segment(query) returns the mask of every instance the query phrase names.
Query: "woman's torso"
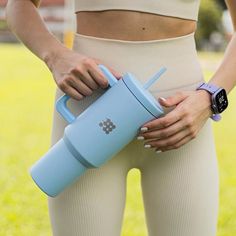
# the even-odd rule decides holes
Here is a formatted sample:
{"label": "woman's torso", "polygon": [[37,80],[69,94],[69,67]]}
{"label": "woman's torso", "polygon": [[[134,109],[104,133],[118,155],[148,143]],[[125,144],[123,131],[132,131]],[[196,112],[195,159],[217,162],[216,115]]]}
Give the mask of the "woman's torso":
{"label": "woman's torso", "polygon": [[[106,3],[114,0],[77,0],[75,1],[89,3],[87,7],[82,6],[77,13],[77,33],[74,40],[73,49],[81,53],[94,58],[98,58],[106,64],[121,72],[130,71],[139,76],[140,81],[144,80],[151,77],[155,73],[157,69],[164,65],[168,68],[167,72],[162,77],[162,84],[158,83],[149,90],[154,93],[162,91],[170,91],[188,86],[197,84],[203,81],[203,76],[200,65],[198,60],[194,38],[194,32],[196,27],[198,8],[196,5],[191,5],[193,10],[192,13],[187,15],[187,7],[177,12],[172,11],[172,16],[169,11],[164,15],[158,14],[159,10],[156,6],[155,13],[146,12],[123,9],[122,10],[114,9],[101,10],[101,6],[97,3],[94,7],[90,4],[95,1],[106,1]],[[167,0],[174,6],[179,1],[187,3],[199,3],[199,0]],[[122,6],[127,6],[125,1]],[[110,40],[104,40],[101,38],[112,39]],[[145,0],[134,0],[140,2]],[[137,44],[136,40],[142,42]],[[143,57],[143,55],[148,55],[148,57]],[[122,58],[127,58],[123,62]],[[127,64],[127,62],[132,62],[136,62]],[[104,4],[104,8],[108,7]]]}
{"label": "woman's torso", "polygon": [[196,27],[196,21],[187,19],[184,19],[141,12],[118,10],[109,10],[105,11],[89,11],[77,12],[77,33],[98,37],[108,38],[112,38],[126,40],[147,40],[169,38],[181,36],[188,34],[195,31]]}
{"label": "woman's torso", "polygon": [[[194,33],[196,26],[196,20],[192,19],[182,19],[178,17],[164,16],[159,14],[155,14],[135,11],[119,10],[111,9],[104,11],[79,11],[77,14],[77,34],[74,35],[73,50],[93,58],[98,58],[106,65],[108,65],[123,74],[128,71],[136,75],[140,82],[144,84],[148,78],[152,77],[160,67],[165,66],[167,70],[159,81],[153,85],[149,90],[154,96],[161,96],[165,97],[171,95],[176,91],[193,89],[198,84],[203,81],[203,77],[200,65],[197,56],[194,39]],[[98,97],[103,94],[104,90],[98,90],[92,96],[90,101],[90,96],[85,97],[83,101],[79,103],[74,101],[74,107],[73,111],[82,111]],[[57,98],[63,94],[59,89],[57,92]],[[101,38],[119,39],[121,40],[105,40]],[[92,2],[97,0],[83,0]],[[181,0],[184,1],[196,1],[194,0]],[[166,38],[172,38],[167,40],[161,40]],[[144,41],[142,43],[134,41]],[[80,108],[78,110],[78,103]]]}
{"label": "woman's torso", "polygon": [[96,0],[75,0],[75,10],[77,18],[77,33],[87,35],[98,37],[119,39],[126,40],[146,40],[170,38],[186,35],[196,30],[196,24],[200,0],[160,0],[162,1],[149,0],[147,3],[146,0],[140,0],[133,2],[127,2],[123,0],[116,2],[109,0],[98,1]]}

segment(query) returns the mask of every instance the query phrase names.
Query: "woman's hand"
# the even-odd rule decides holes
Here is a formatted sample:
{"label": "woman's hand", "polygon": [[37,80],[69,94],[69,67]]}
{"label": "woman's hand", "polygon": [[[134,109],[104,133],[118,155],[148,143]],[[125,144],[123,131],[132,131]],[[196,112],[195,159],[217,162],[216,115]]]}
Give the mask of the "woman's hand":
{"label": "woman's hand", "polygon": [[197,134],[206,121],[212,114],[211,107],[210,109],[211,102],[210,95],[207,91],[201,90],[196,91],[187,91],[179,92],[172,96],[165,99],[163,98],[159,98],[159,101],[162,106],[169,107],[176,106],[175,108],[163,117],[148,122],[143,125],[139,134],[138,139],[143,140],[143,136],[145,140],[149,140],[145,143],[145,147],[150,148],[154,148],[157,152],[170,150],[172,149],[176,149],[185,144],[196,137]]}
{"label": "woman's hand", "polygon": [[[75,99],[79,100],[83,98],[84,96],[88,96],[92,94],[92,92],[100,87],[105,88],[108,86],[108,82],[106,78],[101,70],[98,66],[98,64],[104,64],[99,59],[88,57],[84,55],[75,52],[69,49],[64,49],[52,57],[44,59],[53,75],[53,77],[57,85],[62,91],[70,96]],[[107,65],[105,65],[118,80],[122,75],[118,72],[111,68]]]}

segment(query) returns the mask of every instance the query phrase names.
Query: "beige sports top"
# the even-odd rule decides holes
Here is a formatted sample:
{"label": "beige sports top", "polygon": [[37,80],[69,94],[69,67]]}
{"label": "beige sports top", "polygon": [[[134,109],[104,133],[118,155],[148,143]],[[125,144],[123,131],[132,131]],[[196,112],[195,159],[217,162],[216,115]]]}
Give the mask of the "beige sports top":
{"label": "beige sports top", "polygon": [[112,0],[75,0],[75,12],[82,11],[92,11],[113,10],[120,10],[118,9],[126,10],[130,10],[144,12],[152,13],[161,15],[170,16],[187,19],[197,20],[200,2],[200,0],[118,0],[120,1]]}

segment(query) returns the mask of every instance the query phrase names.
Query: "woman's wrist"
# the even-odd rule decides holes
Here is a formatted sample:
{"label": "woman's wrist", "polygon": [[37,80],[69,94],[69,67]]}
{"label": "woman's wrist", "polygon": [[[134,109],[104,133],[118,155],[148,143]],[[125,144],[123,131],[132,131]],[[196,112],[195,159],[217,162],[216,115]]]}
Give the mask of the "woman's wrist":
{"label": "woman's wrist", "polygon": [[213,115],[213,112],[211,106],[212,105],[211,102],[211,94],[205,90],[198,90],[196,91],[199,95],[200,96],[199,101],[202,105],[203,108],[206,109],[209,114],[209,117]]}
{"label": "woman's wrist", "polygon": [[43,53],[41,59],[42,57],[42,59],[50,70],[52,70],[53,64],[55,64],[56,61],[60,56],[69,51],[71,51],[71,50],[62,44],[59,45],[51,47],[48,47],[49,50]]}

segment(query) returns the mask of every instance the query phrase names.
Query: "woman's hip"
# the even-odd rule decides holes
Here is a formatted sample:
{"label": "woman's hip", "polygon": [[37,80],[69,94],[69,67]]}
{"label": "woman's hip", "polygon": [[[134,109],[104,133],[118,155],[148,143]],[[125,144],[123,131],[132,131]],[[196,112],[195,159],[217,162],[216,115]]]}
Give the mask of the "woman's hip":
{"label": "woman's hip", "polygon": [[105,64],[110,66],[123,74],[127,72],[134,74],[141,83],[144,83],[162,67],[165,66],[167,70],[156,83],[153,84],[149,90],[154,95],[158,95],[158,93],[172,93],[177,90],[183,90],[194,87],[204,80],[199,61],[197,55],[194,37],[194,33],[179,37],[174,38],[142,41],[133,41],[113,39],[104,38],[100,38],[92,36],[83,35],[75,33],[74,37],[73,50],[79,53],[84,54],[90,57],[100,59]]}

